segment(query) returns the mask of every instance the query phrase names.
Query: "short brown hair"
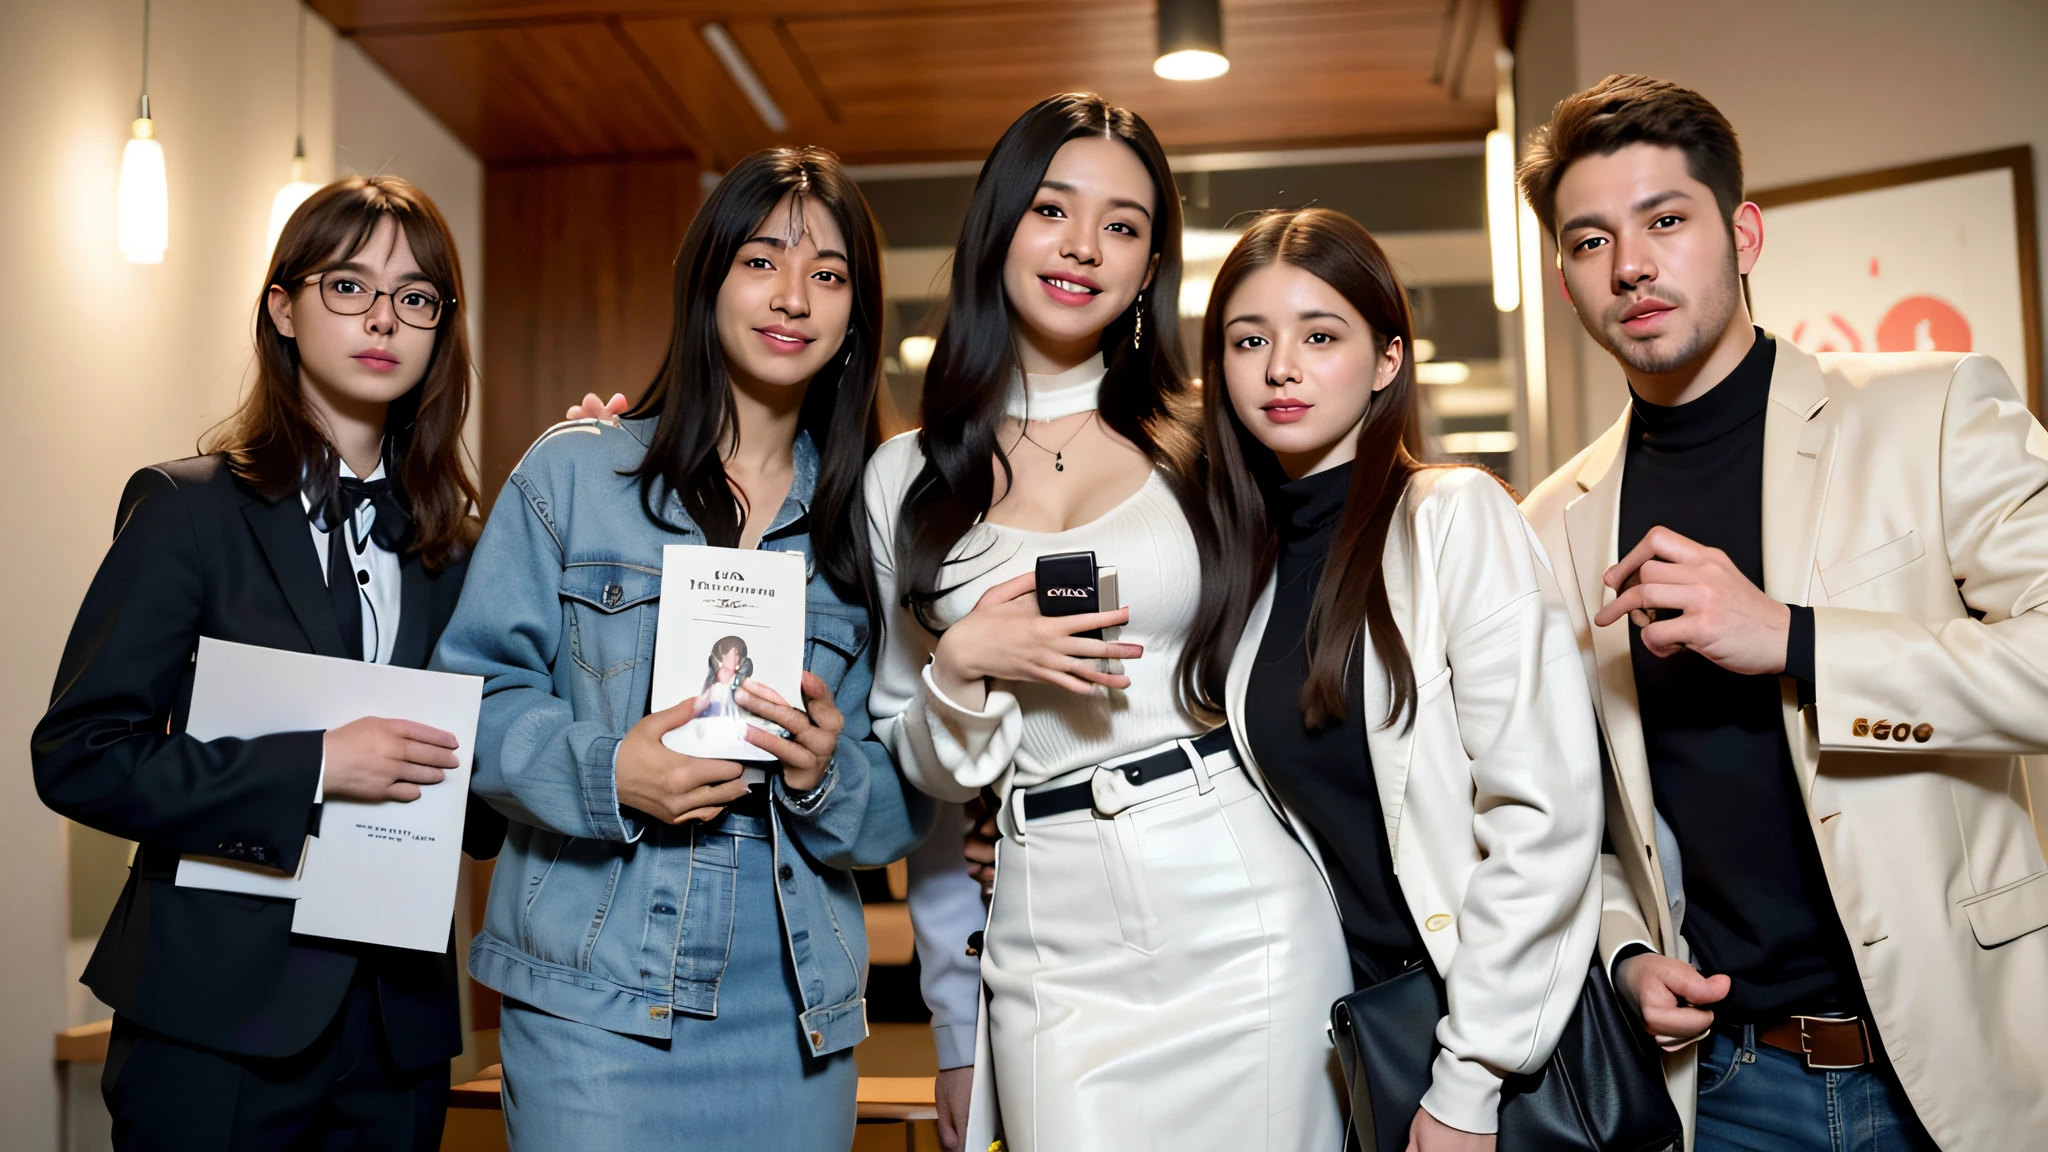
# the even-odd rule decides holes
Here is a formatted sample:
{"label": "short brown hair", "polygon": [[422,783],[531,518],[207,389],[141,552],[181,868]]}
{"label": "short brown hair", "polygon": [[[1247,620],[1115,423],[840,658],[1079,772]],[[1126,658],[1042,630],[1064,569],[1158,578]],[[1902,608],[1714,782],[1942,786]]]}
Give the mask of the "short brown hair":
{"label": "short brown hair", "polygon": [[1545,230],[1556,235],[1555,196],[1563,175],[1574,162],[1592,155],[1609,155],[1630,144],[1643,143],[1680,149],[1686,156],[1689,173],[1713,192],[1725,223],[1744,200],[1741,149],[1732,126],[1713,104],[1696,92],[1665,81],[1642,75],[1611,75],[1592,87],[1564,98],[1555,106],[1550,122],[1535,132],[1517,172],[1521,187]]}

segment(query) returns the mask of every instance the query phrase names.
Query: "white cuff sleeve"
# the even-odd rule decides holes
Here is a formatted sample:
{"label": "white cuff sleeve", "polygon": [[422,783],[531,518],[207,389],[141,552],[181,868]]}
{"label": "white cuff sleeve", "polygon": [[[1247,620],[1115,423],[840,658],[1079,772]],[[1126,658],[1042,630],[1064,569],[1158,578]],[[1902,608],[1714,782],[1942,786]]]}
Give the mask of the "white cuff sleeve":
{"label": "white cuff sleeve", "polygon": [[324,803],[324,787],[325,757],[323,752],[319,772],[316,778],[316,788],[312,803],[318,805]]}
{"label": "white cuff sleeve", "polygon": [[982,710],[967,709],[946,696],[939,688],[928,664],[922,673],[923,689],[906,718],[906,731],[921,762],[935,765],[968,795],[998,780],[1008,771],[1022,739],[1022,714],[1013,693],[991,688]]}
{"label": "white cuff sleeve", "polygon": [[1482,1064],[1457,1057],[1447,1050],[1439,1050],[1432,1067],[1432,1082],[1421,1101],[1421,1106],[1442,1123],[1467,1132],[1489,1134],[1497,1132],[1499,1103],[1503,1078]]}

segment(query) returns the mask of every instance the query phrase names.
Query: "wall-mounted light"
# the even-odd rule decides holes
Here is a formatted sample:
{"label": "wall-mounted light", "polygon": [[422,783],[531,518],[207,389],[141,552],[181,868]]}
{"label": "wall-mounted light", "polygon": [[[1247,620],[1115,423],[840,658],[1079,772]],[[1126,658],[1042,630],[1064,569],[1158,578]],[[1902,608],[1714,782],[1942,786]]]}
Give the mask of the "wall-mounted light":
{"label": "wall-mounted light", "polygon": [[305,7],[302,3],[299,10],[297,56],[297,113],[295,147],[289,182],[275,194],[270,216],[265,252],[273,255],[282,230],[297,207],[320,187],[305,180],[304,117],[305,29]]}
{"label": "wall-mounted light", "polygon": [[927,368],[936,346],[935,337],[918,335],[907,337],[900,342],[899,349],[899,357],[905,369],[911,372],[922,372]]}
{"label": "wall-mounted light", "polygon": [[143,0],[142,79],[138,118],[131,123],[131,138],[125,145],[119,177],[117,200],[117,240],[121,253],[129,263],[154,264],[162,263],[168,242],[168,207],[166,163],[163,149],[155,134],[147,88],[150,1]]}
{"label": "wall-mounted light", "polygon": [[1513,312],[1520,305],[1520,251],[1517,230],[1518,211],[1514,175],[1515,158],[1514,137],[1516,129],[1514,105],[1512,54],[1504,48],[1497,51],[1496,129],[1488,133],[1485,142],[1486,201],[1493,295],[1496,308],[1502,312]]}
{"label": "wall-mounted light", "polygon": [[783,133],[788,127],[786,116],[776,103],[727,28],[720,23],[708,23],[701,28],[701,36],[772,133]]}
{"label": "wall-mounted light", "polygon": [[1164,79],[1186,81],[1204,80],[1221,76],[1229,70],[1230,64],[1223,48],[1221,0],[1157,0],[1158,53],[1153,66],[1154,73]]}
{"label": "wall-mounted light", "polygon": [[1462,361],[1429,361],[1418,362],[1415,366],[1415,378],[1418,383],[1426,385],[1445,385],[1452,386],[1465,384],[1471,377],[1470,365]]}

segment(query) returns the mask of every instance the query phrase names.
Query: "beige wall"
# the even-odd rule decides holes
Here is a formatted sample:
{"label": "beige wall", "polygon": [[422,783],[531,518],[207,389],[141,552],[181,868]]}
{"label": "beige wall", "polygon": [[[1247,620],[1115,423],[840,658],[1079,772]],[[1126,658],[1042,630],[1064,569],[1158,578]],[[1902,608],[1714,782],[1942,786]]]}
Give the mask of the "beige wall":
{"label": "beige wall", "polygon": [[[1561,92],[1560,71],[1581,87],[1614,72],[1648,72],[1694,88],[1715,102],[1732,121],[1742,141],[1749,187],[1764,188],[1995,148],[2031,143],[2036,167],[2037,235],[2048,238],[2048,191],[2039,188],[2048,172],[2048,97],[2041,70],[2048,57],[2048,4],[2027,0],[1718,0],[1711,4],[1661,5],[1652,13],[1626,0],[1532,0],[1525,10],[1522,50],[1524,124],[1536,124]],[[1611,359],[1581,337],[1569,358],[1552,357],[1553,380],[1568,366],[1578,369],[1581,389],[1580,445],[1607,426],[1626,400],[1625,386]]]}
{"label": "beige wall", "polygon": [[[0,348],[0,400],[11,413],[0,433],[0,534],[8,551],[0,572],[0,602],[12,605],[0,671],[0,919],[0,1131],[8,1148],[57,1148],[59,1082],[51,1062],[51,1036],[85,1000],[73,997],[66,955],[68,874],[65,824],[36,800],[27,755],[29,734],[48,697],[58,655],[83,591],[108,543],[119,489],[135,467],[192,453],[197,436],[231,410],[249,367],[250,322],[267,255],[263,247],[271,197],[288,176],[293,139],[296,6],[289,0],[210,0],[155,6],[149,75],[153,109],[168,163],[172,233],[165,263],[128,266],[115,248],[115,186],[139,84],[140,4],[129,0],[0,3],[0,145]],[[316,18],[308,21],[307,133],[310,179],[357,167],[414,173],[455,224],[473,284],[481,286],[481,167],[391,85]],[[103,897],[77,930],[94,935],[106,909]],[[340,115],[334,107],[336,68],[347,68]],[[105,1140],[74,1122],[74,1144]],[[72,1115],[93,1123],[90,1098]],[[390,165],[356,162],[373,152]],[[90,1095],[93,1076],[76,1081]]]}

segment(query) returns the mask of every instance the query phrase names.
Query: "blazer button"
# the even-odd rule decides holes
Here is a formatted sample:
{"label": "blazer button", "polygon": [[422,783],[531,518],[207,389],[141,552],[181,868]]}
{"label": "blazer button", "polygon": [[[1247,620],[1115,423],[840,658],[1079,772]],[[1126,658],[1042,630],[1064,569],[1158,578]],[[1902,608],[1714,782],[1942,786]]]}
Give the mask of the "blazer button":
{"label": "blazer button", "polygon": [[821,1048],[824,1040],[821,1032],[817,1031],[813,1031],[809,1033],[809,1039],[814,1049]]}
{"label": "blazer button", "polygon": [[1896,742],[1904,742],[1909,738],[1911,731],[1905,722],[1902,721],[1893,728],[1892,739]]}
{"label": "blazer button", "polygon": [[1852,736],[1858,738],[1866,737],[1870,734],[1871,726],[1868,719],[1859,717],[1852,723]]}
{"label": "blazer button", "polygon": [[794,872],[791,865],[784,863],[779,867],[779,875],[782,880],[787,881],[793,879]]}
{"label": "blazer button", "polygon": [[1912,737],[1915,742],[1922,743],[1928,742],[1933,734],[1933,725],[1926,723],[1921,723],[1912,729]]}
{"label": "blazer button", "polygon": [[1450,925],[1452,918],[1449,914],[1438,913],[1427,918],[1424,925],[1427,930],[1433,932],[1442,930]]}
{"label": "blazer button", "polygon": [[1881,719],[1871,726],[1870,736],[1878,740],[1889,739],[1892,728],[1892,721]]}

